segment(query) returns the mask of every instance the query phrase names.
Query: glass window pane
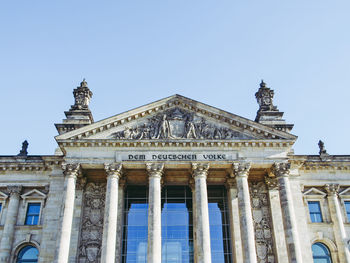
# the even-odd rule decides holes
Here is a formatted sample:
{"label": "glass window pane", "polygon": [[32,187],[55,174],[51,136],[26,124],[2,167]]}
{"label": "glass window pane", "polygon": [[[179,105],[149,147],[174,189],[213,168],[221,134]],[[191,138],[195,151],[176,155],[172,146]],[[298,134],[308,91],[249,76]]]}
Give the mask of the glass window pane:
{"label": "glass window pane", "polygon": [[192,215],[192,194],[188,186],[167,186],[162,189],[162,263],[193,263],[193,238]]}
{"label": "glass window pane", "polygon": [[40,212],[40,208],[41,204],[39,203],[28,203],[27,212],[25,223],[27,225],[37,225],[38,223]]}
{"label": "glass window pane", "polygon": [[319,222],[323,222],[321,210],[320,205],[321,204],[317,201],[309,201],[308,204],[309,211],[310,215],[310,218],[311,222],[315,223]]}
{"label": "glass window pane", "polygon": [[147,187],[143,186],[128,186],[125,191],[124,208],[123,244],[122,253],[122,262],[127,263],[147,263],[147,250],[148,228],[148,204]]}
{"label": "glass window pane", "polygon": [[22,248],[19,253],[17,258],[17,262],[19,263],[26,262],[30,263],[34,263],[38,262],[38,253],[39,255],[38,249],[33,246],[27,246],[23,248]]}
{"label": "glass window pane", "polygon": [[314,263],[331,263],[331,258],[330,253],[328,249],[324,244],[320,243],[316,243],[312,245],[312,250]]}
{"label": "glass window pane", "polygon": [[227,199],[226,190],[223,186],[208,186],[208,200],[209,216],[210,228],[211,250],[212,262],[219,263],[231,263],[232,254],[231,250],[230,239],[230,229],[228,217]]}
{"label": "glass window pane", "polygon": [[345,202],[345,206],[347,217],[349,223],[350,221],[350,201],[345,201],[344,204]]}

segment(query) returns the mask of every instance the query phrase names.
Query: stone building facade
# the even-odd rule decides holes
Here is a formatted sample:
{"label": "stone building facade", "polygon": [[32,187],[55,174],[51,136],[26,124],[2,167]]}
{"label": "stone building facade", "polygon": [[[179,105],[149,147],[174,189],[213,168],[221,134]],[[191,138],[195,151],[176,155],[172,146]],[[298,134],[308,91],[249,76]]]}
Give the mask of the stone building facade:
{"label": "stone building facade", "polygon": [[175,95],[94,123],[89,107],[92,94],[85,80],[74,91],[75,104],[65,113],[66,119],[56,125],[59,134],[56,138],[58,148],[53,156],[36,156],[27,154],[28,143],[24,142],[20,154],[16,156],[0,156],[0,262],[87,262],[180,263],[192,262],[201,263],[242,262],[246,263],[329,262],[337,263],[350,262],[349,244],[350,226],[350,155],[329,155],[320,140],[320,155],[294,155],[292,147],[298,137],[290,133],[294,125],[285,123],[283,115],[273,103],[273,91],[262,82],[256,96],[259,106],[256,119],[252,121],[179,95]]}

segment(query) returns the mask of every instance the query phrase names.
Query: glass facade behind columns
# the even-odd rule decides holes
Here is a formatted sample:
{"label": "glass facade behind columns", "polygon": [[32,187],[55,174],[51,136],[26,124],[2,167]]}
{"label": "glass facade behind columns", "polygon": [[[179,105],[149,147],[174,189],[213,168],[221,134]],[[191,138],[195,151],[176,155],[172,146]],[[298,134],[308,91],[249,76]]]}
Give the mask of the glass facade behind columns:
{"label": "glass facade behind columns", "polygon": [[226,188],[222,186],[208,186],[208,196],[209,218],[210,228],[211,250],[212,262],[219,263],[232,263],[232,256],[230,240],[229,207],[228,209],[227,195]]}
{"label": "glass facade behind columns", "polygon": [[124,263],[147,263],[147,250],[148,228],[148,187],[144,186],[128,186],[125,192],[124,215],[123,238],[122,261]]}
{"label": "glass facade behind columns", "polygon": [[191,189],[186,186],[167,186],[162,189],[162,263],[189,263],[194,262],[193,255],[193,239],[192,194]]}

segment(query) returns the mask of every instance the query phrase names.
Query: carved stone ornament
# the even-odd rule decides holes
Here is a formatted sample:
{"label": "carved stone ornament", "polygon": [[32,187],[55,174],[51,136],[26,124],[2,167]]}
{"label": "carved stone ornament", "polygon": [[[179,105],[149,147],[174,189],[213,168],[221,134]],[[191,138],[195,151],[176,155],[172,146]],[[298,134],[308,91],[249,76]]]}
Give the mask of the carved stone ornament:
{"label": "carved stone ornament", "polygon": [[334,195],[338,194],[340,186],[339,184],[326,184],[324,187],[326,190],[329,196],[330,195]]}
{"label": "carved stone ornament", "polygon": [[275,262],[274,247],[271,215],[269,205],[268,194],[266,186],[263,182],[258,182],[254,183],[250,183],[249,188],[250,188],[250,192],[252,209],[252,213],[254,225],[256,246],[257,252],[257,262],[262,263],[271,263]]}
{"label": "carved stone ornament", "polygon": [[266,83],[262,80],[260,84],[260,87],[258,91],[255,95],[258,103],[259,105],[259,111],[277,111],[277,107],[273,105],[273,103],[274,91],[267,87],[266,88]]}
{"label": "carved stone ornament", "polygon": [[272,167],[271,172],[277,177],[281,177],[288,176],[290,172],[290,163],[274,163]]}
{"label": "carved stone ornament", "polygon": [[119,179],[122,175],[122,164],[120,163],[105,163],[104,166],[105,170],[107,174],[107,177],[117,177]]}
{"label": "carved stone ornament", "polygon": [[146,169],[148,173],[149,177],[157,177],[161,178],[163,174],[164,167],[164,163],[147,163],[146,165]]}
{"label": "carved stone ornament", "polygon": [[176,139],[190,139],[223,140],[246,139],[251,139],[253,138],[223,126],[220,126],[216,123],[210,123],[205,119],[195,114],[176,107],[165,111],[149,118],[144,122],[131,127],[125,127],[124,130],[112,133],[109,137],[112,139],[125,140],[123,139],[134,140],[142,140],[161,139],[165,140]]}
{"label": "carved stone ornament", "polygon": [[278,190],[278,180],[276,178],[272,178],[267,176],[265,178],[265,182],[269,190]]}
{"label": "carved stone ornament", "polygon": [[251,167],[251,163],[247,162],[234,162],[232,167],[234,176],[248,176],[249,171]]}
{"label": "carved stone ornament", "polygon": [[76,190],[83,190],[87,182],[87,180],[86,176],[81,176],[77,178],[76,185]]}
{"label": "carved stone ornament", "polygon": [[27,152],[28,146],[29,144],[27,140],[25,140],[22,144],[22,149],[21,149],[19,154],[17,155],[20,156],[27,156],[28,154],[28,150]]}
{"label": "carved stone ornament", "polygon": [[63,163],[62,166],[63,171],[65,176],[70,177],[75,177],[75,179],[78,175],[79,170],[80,166],[80,164],[75,163],[71,164]]}
{"label": "carved stone ornament", "polygon": [[87,184],[84,192],[83,211],[81,227],[80,236],[79,253],[78,258],[79,256],[78,262],[90,263],[95,262],[100,262],[101,252],[102,239],[103,227],[103,219],[105,203],[105,198],[106,184],[102,183],[91,183],[93,182]]}
{"label": "carved stone ornament", "polygon": [[87,110],[90,102],[91,96],[92,98],[92,93],[88,87],[87,83],[84,78],[83,80],[80,84],[80,86],[75,89],[74,90],[73,92],[75,101],[74,105],[71,108],[71,110]]}
{"label": "carved stone ornament", "polygon": [[10,195],[16,194],[19,195],[21,193],[22,189],[22,185],[9,185],[8,184],[7,189]]}
{"label": "carved stone ornament", "polygon": [[192,163],[192,174],[194,178],[199,177],[204,177],[206,178],[208,174],[209,167],[210,167],[209,163]]}

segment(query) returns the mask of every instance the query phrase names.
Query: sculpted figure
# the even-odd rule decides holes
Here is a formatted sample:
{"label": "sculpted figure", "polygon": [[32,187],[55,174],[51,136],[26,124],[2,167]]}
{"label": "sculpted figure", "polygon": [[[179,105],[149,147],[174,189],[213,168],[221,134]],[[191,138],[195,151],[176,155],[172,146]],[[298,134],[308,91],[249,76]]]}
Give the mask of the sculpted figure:
{"label": "sculpted figure", "polygon": [[158,134],[156,138],[158,139],[161,138],[166,138],[164,139],[170,138],[172,137],[171,132],[170,126],[168,120],[167,121],[167,117],[164,113],[162,120],[159,125],[159,127]]}
{"label": "sculpted figure", "polygon": [[192,122],[191,117],[188,117],[186,121],[186,128],[187,132],[186,134],[186,138],[191,138],[191,136],[196,139],[197,137],[195,127],[193,121]]}

